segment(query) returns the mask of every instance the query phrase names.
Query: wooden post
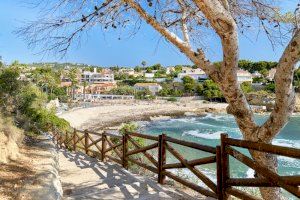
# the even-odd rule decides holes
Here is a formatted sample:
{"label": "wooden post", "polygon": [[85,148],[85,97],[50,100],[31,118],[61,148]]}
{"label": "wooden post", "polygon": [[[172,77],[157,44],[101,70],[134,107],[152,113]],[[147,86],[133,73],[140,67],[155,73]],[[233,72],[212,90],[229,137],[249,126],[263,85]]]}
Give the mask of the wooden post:
{"label": "wooden post", "polygon": [[84,145],[85,143],[85,148],[84,146],[85,150],[85,152],[88,156],[89,151],[88,148],[89,143],[88,132],[86,129],[84,132],[85,141]]}
{"label": "wooden post", "polygon": [[219,200],[223,200],[223,195],[222,178],[222,159],[221,150],[221,146],[217,146],[216,149],[216,162],[217,178],[217,195]]}
{"label": "wooden post", "polygon": [[107,142],[106,143],[107,137],[105,133],[104,131],[102,134],[102,144],[101,159],[102,163],[103,162],[105,158],[105,153]]}
{"label": "wooden post", "polygon": [[73,150],[76,151],[76,129],[74,129],[73,138]]}
{"label": "wooden post", "polygon": [[159,134],[158,149],[158,183],[163,184],[164,184],[165,179],[165,175],[163,173],[163,165],[166,164],[166,154],[165,143],[165,139],[166,135],[164,134],[160,135]]}
{"label": "wooden post", "polygon": [[126,130],[124,134],[122,137],[122,147],[123,145],[122,151],[123,155],[122,156],[122,166],[126,169],[128,169],[128,161],[126,155],[128,151],[128,136]]}
{"label": "wooden post", "polygon": [[227,186],[226,182],[227,180],[230,176],[229,165],[229,156],[226,152],[226,146],[227,146],[225,141],[228,137],[228,135],[226,134],[221,134],[221,154],[222,178],[222,197],[224,200],[228,199],[228,195],[226,194]]}

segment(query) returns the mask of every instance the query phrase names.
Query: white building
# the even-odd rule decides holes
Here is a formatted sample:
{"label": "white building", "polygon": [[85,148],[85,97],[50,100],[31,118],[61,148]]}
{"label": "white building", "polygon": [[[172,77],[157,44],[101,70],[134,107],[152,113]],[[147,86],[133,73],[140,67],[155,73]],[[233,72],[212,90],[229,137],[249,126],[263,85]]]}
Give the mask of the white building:
{"label": "white building", "polygon": [[239,69],[237,72],[237,80],[239,84],[240,82],[240,84],[244,82],[251,82],[252,84],[252,74],[249,72],[245,70]]}
{"label": "white building", "polygon": [[91,83],[98,82],[114,82],[114,74],[110,73],[98,73],[96,68],[95,67],[93,72],[88,71],[84,71],[81,75],[81,82],[87,82]]}
{"label": "white building", "polygon": [[271,68],[273,69],[269,70],[269,72],[266,78],[270,81],[273,81],[276,73],[276,68]]}
{"label": "white building", "polygon": [[160,84],[154,83],[137,83],[134,85],[134,89],[137,91],[142,91],[147,90],[147,89],[151,91],[152,94],[156,94],[157,93],[161,90],[162,90],[162,86],[158,85]]}
{"label": "white building", "polygon": [[204,71],[202,69],[198,68],[194,69],[189,67],[183,67],[182,70],[182,72],[178,74],[177,78],[173,80],[175,80],[177,82],[182,82],[182,78],[186,76],[188,76],[192,78],[197,81],[202,80],[206,80],[208,77]]}
{"label": "white building", "polygon": [[256,72],[252,73],[252,77],[254,78],[259,77],[257,78],[262,77],[262,76],[263,75],[258,72],[259,71],[254,71]]}

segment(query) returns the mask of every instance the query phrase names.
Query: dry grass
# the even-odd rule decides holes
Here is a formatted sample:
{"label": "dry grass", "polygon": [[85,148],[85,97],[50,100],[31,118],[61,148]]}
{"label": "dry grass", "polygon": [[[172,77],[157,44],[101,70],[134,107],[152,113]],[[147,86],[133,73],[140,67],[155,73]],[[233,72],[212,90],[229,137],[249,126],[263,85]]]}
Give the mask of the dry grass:
{"label": "dry grass", "polygon": [[23,131],[14,126],[11,120],[11,119],[4,118],[0,115],[0,163],[8,163],[10,159],[11,160],[17,160],[19,157],[19,147],[24,137]]}

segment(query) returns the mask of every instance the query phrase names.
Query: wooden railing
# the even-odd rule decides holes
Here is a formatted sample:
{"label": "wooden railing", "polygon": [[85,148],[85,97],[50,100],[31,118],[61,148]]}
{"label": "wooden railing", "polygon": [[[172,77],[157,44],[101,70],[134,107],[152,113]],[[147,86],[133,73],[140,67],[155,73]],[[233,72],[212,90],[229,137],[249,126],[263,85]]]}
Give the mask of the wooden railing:
{"label": "wooden railing", "polygon": [[[300,186],[300,176],[280,176],[233,148],[231,147],[240,147],[253,150],[296,158],[300,159],[300,149],[276,146],[268,144],[228,138],[226,134],[221,134],[221,146],[213,147],[192,142],[184,141],[167,136],[164,134],[158,136],[148,135],[137,133],[127,133],[123,135],[118,135],[105,132],[99,133],[85,130],[85,131],[74,130],[74,132],[62,134],[54,129],[53,135],[58,145],[75,151],[80,150],[101,160],[109,159],[121,165],[127,170],[130,162],[157,174],[157,182],[164,185],[166,177],[178,182],[187,187],[207,196],[219,199],[227,199],[229,195],[244,199],[259,199],[233,187],[237,186],[242,187],[281,187],[297,197],[300,197],[299,184]],[[230,169],[229,155],[253,169],[264,178],[230,178],[229,168]],[[199,151],[206,152],[208,156],[190,160],[183,157],[175,146],[175,145]],[[188,169],[197,179],[203,183],[207,187],[203,187],[196,183],[183,178],[171,171],[174,169],[181,169],[183,168]],[[204,174],[198,167],[205,164],[213,164],[216,168],[216,183]],[[167,163],[167,151],[179,161],[175,163]],[[135,140],[140,137],[146,142],[142,145]],[[144,159],[138,159],[133,155],[142,155]]]}
{"label": "wooden railing", "polygon": [[[234,188],[234,186],[246,187],[279,187],[284,189],[295,196],[295,197],[300,198],[300,175],[288,176],[281,176],[269,169],[265,166],[242,153],[234,148],[235,147],[245,148],[251,151],[258,151],[266,153],[284,156],[293,158],[300,159],[300,149],[291,148],[268,144],[264,143],[233,139],[228,137],[226,134],[221,134],[221,144],[222,160],[221,158],[222,166],[222,175],[223,179],[221,189],[222,187],[223,198],[225,198],[229,195],[232,195],[241,199],[257,200],[258,198],[245,192],[238,189]],[[231,156],[255,171],[257,178],[230,178],[230,167],[229,156]]]}

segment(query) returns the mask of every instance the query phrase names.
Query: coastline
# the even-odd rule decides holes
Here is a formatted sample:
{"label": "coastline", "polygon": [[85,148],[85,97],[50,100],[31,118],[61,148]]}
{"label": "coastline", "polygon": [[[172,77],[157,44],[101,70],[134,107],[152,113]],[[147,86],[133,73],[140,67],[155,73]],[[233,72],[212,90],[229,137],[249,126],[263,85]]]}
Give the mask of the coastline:
{"label": "coastline", "polygon": [[194,100],[186,102],[170,102],[162,100],[156,100],[152,101],[143,101],[123,102],[111,104],[105,104],[93,107],[74,109],[58,115],[65,119],[70,123],[72,127],[83,130],[88,129],[94,131],[98,131],[102,129],[117,126],[123,123],[134,121],[148,121],[164,119],[171,118],[176,118],[186,116],[202,116],[208,113],[226,113],[226,108],[228,104],[224,103],[205,103],[201,100]]}

